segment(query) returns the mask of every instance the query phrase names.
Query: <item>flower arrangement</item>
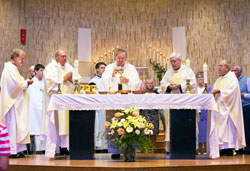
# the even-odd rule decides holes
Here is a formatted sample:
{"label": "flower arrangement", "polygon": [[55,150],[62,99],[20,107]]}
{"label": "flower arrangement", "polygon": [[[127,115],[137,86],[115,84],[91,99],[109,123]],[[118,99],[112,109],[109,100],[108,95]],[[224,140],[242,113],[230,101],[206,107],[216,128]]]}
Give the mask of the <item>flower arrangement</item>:
{"label": "flower arrangement", "polygon": [[130,109],[115,113],[111,123],[106,121],[105,125],[105,129],[107,129],[106,134],[107,139],[109,139],[113,145],[117,147],[125,153],[128,147],[129,148],[137,148],[141,150],[143,152],[147,153],[151,152],[153,146],[151,140],[149,136],[153,134],[154,125],[146,120],[146,119],[137,112],[132,108],[130,108]]}

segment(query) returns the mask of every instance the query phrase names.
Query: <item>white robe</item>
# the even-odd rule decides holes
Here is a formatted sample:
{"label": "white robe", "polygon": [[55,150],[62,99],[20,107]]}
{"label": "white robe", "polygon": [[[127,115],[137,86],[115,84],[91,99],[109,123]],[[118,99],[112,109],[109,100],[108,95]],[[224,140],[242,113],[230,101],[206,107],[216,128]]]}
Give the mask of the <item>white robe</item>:
{"label": "white robe", "polygon": [[228,73],[223,76],[220,76],[216,81],[214,85],[214,89],[219,89],[220,93],[216,95],[215,94],[215,99],[218,105],[219,113],[217,124],[214,128],[217,132],[219,147],[221,149],[233,148],[236,150],[243,148],[246,146],[245,139],[244,126],[242,108],[240,92],[238,81],[234,73],[230,71]]}
{"label": "white robe", "polygon": [[26,150],[26,144],[30,143],[29,128],[28,97],[26,91],[28,86],[27,82],[20,74],[16,66],[10,62],[5,62],[4,67],[1,78],[1,84],[0,107],[0,121],[5,123],[8,128],[9,132],[11,152],[11,154],[15,154],[21,151]]}
{"label": "white robe", "polygon": [[[160,83],[162,88],[164,89],[164,92],[166,92],[167,88],[170,84],[180,84],[181,86],[182,91],[181,93],[180,89],[171,91],[171,94],[177,94],[184,93],[186,88],[186,81],[187,73],[187,69],[185,65],[182,65],[178,70],[174,70],[173,68],[168,69]],[[166,127],[165,139],[166,143],[166,151],[169,152],[170,150],[170,123],[169,125],[170,115],[169,110],[167,110],[165,111],[166,115],[165,123]],[[195,91],[196,81],[194,72],[190,69],[189,71],[189,75],[190,83],[192,89],[190,90],[193,92]],[[198,135],[196,132],[196,136]]]}
{"label": "white robe", "polygon": [[[52,62],[47,65],[44,71],[45,85],[45,103],[43,111],[42,125],[42,129],[41,133],[46,136],[48,134],[47,132],[47,128],[49,120],[47,114],[47,109],[51,95],[56,93],[58,89],[58,83],[57,85],[58,78],[58,74],[57,63],[53,58]],[[56,122],[55,122],[57,130],[58,135],[57,136],[57,153],[58,151],[58,147],[69,147],[69,111],[55,111],[55,118]],[[62,93],[65,94],[72,94],[73,90],[73,86],[71,82],[68,81],[63,83],[62,88]],[[61,77],[65,76],[68,72],[72,72],[72,74],[74,70],[73,68],[70,64],[66,63],[64,64],[66,65],[60,68]],[[48,144],[48,139],[47,142]]]}
{"label": "white robe", "polygon": [[[95,124],[95,145],[96,149],[107,149],[107,141],[105,140],[104,131],[104,124],[106,119],[106,115],[104,110],[98,110],[96,111]],[[89,81],[89,83],[93,82],[94,83],[97,85],[98,91],[105,91],[104,87],[101,81],[101,78],[97,76],[94,77],[94,78]]]}
{"label": "white robe", "polygon": [[[115,62],[106,66],[105,71],[102,75],[102,82],[106,91],[117,91],[118,89],[118,85],[120,82],[120,73],[118,73],[113,77],[112,78],[112,74],[115,68],[119,68],[121,67],[116,65],[118,64]],[[124,67],[121,68],[124,69],[123,76],[129,79],[129,82],[125,85],[127,86],[126,89],[136,90],[140,83],[140,81],[138,73],[135,67],[132,65],[128,63],[125,63]]]}
{"label": "white robe", "polygon": [[38,80],[36,76],[34,77],[33,78],[33,84],[28,87],[29,103],[29,111],[30,135],[34,135],[35,137],[35,149],[36,151],[40,151],[45,150],[45,142],[44,140],[40,140],[41,124],[42,115],[43,99],[44,83],[44,79]]}

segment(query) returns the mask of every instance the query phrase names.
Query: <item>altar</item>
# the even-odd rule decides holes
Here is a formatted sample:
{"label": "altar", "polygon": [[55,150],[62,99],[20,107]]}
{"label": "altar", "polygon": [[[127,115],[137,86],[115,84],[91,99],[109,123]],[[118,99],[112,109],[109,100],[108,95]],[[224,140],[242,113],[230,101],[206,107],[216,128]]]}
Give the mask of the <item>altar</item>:
{"label": "altar", "polygon": [[[136,109],[204,109],[209,110],[218,111],[216,103],[212,94],[200,94],[202,95],[194,94],[131,94],[101,95],[97,94],[87,95],[84,94],[80,95],[76,95],[68,94],[60,95],[54,94],[51,98],[49,105],[47,114],[49,118],[48,128],[48,132],[46,150],[46,157],[54,157],[57,139],[55,125],[54,111],[57,110],[87,111],[104,110],[112,110],[127,109],[132,107]],[[216,128],[217,115],[214,114],[209,122],[210,128],[208,138],[209,136],[209,149],[211,158],[215,158],[219,157],[219,152]],[[94,112],[91,113],[94,114]]]}

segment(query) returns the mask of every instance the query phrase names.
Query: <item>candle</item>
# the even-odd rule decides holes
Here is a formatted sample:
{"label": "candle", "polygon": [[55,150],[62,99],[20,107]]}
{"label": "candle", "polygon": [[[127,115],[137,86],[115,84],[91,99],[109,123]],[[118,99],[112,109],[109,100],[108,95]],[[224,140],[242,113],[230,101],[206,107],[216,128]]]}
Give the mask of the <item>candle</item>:
{"label": "candle", "polygon": [[57,83],[62,83],[61,70],[60,72],[61,65],[58,63],[56,67],[57,67]]}
{"label": "candle", "polygon": [[167,56],[163,55],[163,67],[166,68],[166,57]]}
{"label": "candle", "polygon": [[157,49],[157,50],[156,63],[159,63],[159,49]]}
{"label": "candle", "polygon": [[115,55],[114,48],[112,48],[112,60],[115,61]]}
{"label": "candle", "polygon": [[108,54],[108,63],[111,63],[111,51],[109,49]]}
{"label": "candle", "polygon": [[153,62],[155,62],[155,48],[153,48]]}
{"label": "candle", "polygon": [[152,53],[151,55],[152,51],[152,48],[150,44],[149,49],[149,57],[151,60],[152,56],[151,57]]}
{"label": "candle", "polygon": [[207,75],[208,67],[206,63],[203,64],[204,80],[204,84],[205,83],[209,82],[207,80]]}
{"label": "candle", "polygon": [[189,79],[190,65],[190,60],[188,59],[187,58],[186,63],[187,73],[186,78]]}
{"label": "candle", "polygon": [[73,78],[74,80],[78,79],[78,74],[79,62],[80,61],[76,60],[74,62],[74,71]]}

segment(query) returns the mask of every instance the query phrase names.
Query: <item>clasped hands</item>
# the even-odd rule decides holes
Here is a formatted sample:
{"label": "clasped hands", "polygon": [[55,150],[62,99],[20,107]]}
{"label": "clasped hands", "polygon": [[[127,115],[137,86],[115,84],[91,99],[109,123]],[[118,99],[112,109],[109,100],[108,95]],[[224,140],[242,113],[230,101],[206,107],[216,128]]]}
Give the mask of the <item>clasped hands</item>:
{"label": "clasped hands", "polygon": [[170,89],[172,90],[176,90],[180,88],[180,84],[175,84],[171,83],[169,86]]}
{"label": "clasped hands", "polygon": [[72,77],[73,73],[72,72],[68,72],[63,78],[63,82],[68,82],[66,81],[72,82]]}
{"label": "clasped hands", "polygon": [[210,92],[210,93],[214,95],[215,95],[220,93],[220,90],[219,89],[215,89]]}
{"label": "clasped hands", "polygon": [[[129,82],[129,79],[123,76],[121,76],[120,79],[121,83],[125,83],[125,84]],[[116,68],[113,70],[112,77],[116,77],[114,76],[119,72],[119,68]]]}

